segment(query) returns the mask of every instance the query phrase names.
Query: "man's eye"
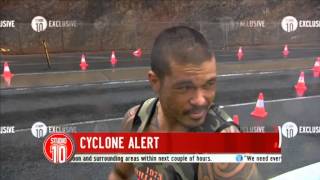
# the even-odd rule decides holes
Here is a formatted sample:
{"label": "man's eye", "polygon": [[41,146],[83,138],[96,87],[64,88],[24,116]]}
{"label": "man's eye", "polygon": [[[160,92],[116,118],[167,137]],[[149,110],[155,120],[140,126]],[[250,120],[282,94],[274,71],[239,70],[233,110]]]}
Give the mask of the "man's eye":
{"label": "man's eye", "polygon": [[214,82],[209,82],[205,84],[204,88],[206,89],[210,89],[215,87],[216,83]]}
{"label": "man's eye", "polygon": [[178,90],[183,91],[187,91],[192,89],[194,87],[190,86],[181,86],[177,88]]}

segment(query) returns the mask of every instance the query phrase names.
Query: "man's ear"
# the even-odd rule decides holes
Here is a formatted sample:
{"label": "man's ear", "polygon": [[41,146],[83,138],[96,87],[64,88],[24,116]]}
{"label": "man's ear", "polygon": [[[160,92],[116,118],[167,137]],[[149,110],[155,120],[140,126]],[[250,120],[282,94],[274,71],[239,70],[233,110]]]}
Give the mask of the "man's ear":
{"label": "man's ear", "polygon": [[148,79],[150,84],[152,88],[155,93],[159,94],[160,88],[160,78],[151,70],[149,70],[148,75]]}

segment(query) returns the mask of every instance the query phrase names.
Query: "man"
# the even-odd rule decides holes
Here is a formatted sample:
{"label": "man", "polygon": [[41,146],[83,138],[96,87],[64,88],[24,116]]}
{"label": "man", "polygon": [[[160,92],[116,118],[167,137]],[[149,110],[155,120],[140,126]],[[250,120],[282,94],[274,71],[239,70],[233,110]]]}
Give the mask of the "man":
{"label": "man", "polygon": [[[130,109],[126,114],[123,123],[124,130],[129,131],[148,132],[152,131],[163,132],[173,131],[178,132],[199,132],[203,131],[216,132],[239,132],[238,126],[228,121],[229,116],[213,104],[216,91],[216,62],[215,58],[202,34],[191,28],[182,26],[165,29],[156,39],[151,54],[151,69],[148,73],[148,78],[153,91],[157,94],[158,98],[150,99],[141,104]],[[114,170],[109,174],[109,179],[128,179],[135,173],[139,179],[228,179],[259,179],[255,164],[233,164],[229,163],[211,164],[188,164],[184,163],[180,164],[127,164],[121,163],[115,165]]]}

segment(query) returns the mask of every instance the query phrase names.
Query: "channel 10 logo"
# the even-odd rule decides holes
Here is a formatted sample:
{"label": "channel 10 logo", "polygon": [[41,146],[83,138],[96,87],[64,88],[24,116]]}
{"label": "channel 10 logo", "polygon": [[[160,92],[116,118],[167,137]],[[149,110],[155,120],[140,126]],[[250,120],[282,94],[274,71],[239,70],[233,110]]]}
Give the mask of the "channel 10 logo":
{"label": "channel 10 logo", "polygon": [[42,122],[37,122],[35,123],[34,123],[31,129],[31,132],[34,137],[39,138],[45,137],[47,135],[48,129],[46,125]]}
{"label": "channel 10 logo", "polygon": [[281,26],[284,31],[288,32],[292,32],[296,30],[298,26],[298,22],[296,18],[292,16],[287,16],[283,18],[281,22]]}
{"label": "channel 10 logo", "polygon": [[49,161],[55,164],[61,164],[66,162],[70,160],[74,152],[74,148],[72,140],[67,134],[63,133],[54,133],[49,135],[45,140],[43,144],[43,152],[48,161]]}
{"label": "channel 10 logo", "polygon": [[36,32],[40,32],[45,31],[48,25],[47,21],[44,17],[40,16],[37,16],[33,18],[31,22],[31,26],[34,31]]}
{"label": "channel 10 logo", "polygon": [[282,129],[281,129],[283,136],[285,136],[287,138],[292,138],[296,136],[298,132],[298,128],[296,124],[292,122],[286,122],[286,123],[282,125]]}

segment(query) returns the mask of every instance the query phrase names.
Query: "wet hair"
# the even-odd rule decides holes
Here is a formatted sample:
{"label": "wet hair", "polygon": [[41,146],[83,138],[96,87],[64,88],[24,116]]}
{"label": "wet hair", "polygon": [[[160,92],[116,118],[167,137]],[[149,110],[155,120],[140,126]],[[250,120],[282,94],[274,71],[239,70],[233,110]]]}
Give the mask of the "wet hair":
{"label": "wet hair", "polygon": [[184,26],[179,26],[166,29],[160,33],[153,44],[153,48],[151,54],[151,70],[161,79],[163,79],[165,75],[169,75],[171,73],[170,64],[173,61],[178,64],[194,64],[199,65],[206,61],[210,61],[213,55],[206,40],[203,35],[199,32],[191,28]]}

